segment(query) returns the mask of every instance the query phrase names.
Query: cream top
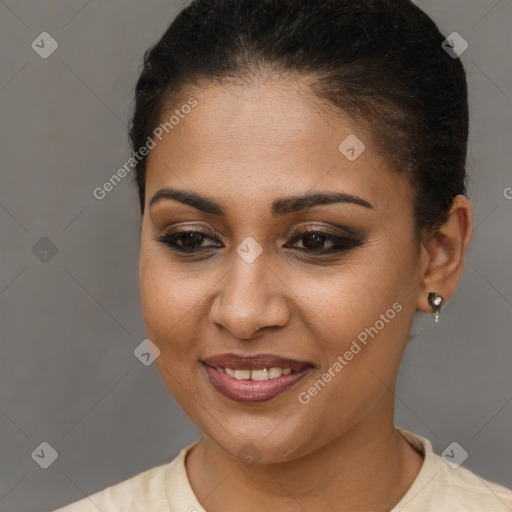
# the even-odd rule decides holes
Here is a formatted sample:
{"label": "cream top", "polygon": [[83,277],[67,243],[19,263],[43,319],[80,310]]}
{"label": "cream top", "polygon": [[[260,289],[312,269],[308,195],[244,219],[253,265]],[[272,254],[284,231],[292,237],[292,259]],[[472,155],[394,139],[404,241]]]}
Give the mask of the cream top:
{"label": "cream top", "polygon": [[[410,488],[400,501],[390,512],[512,512],[512,491],[498,484],[485,480],[462,466],[455,468],[434,452],[429,440],[405,430],[397,429],[415,449],[424,454],[424,461],[419,473]],[[142,512],[207,512],[200,504],[191,487],[186,473],[185,456],[198,441],[184,448],[171,462],[150,469],[53,512]]]}

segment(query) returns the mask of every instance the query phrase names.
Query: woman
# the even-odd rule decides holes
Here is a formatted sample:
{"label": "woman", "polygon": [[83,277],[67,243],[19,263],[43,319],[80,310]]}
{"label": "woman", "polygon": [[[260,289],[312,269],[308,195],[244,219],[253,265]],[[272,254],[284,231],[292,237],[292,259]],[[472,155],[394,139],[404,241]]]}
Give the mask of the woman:
{"label": "woman", "polygon": [[144,320],[158,369],[171,394],[205,436],[183,450],[172,462],[149,470],[66,507],[59,511],[259,511],[263,510],[410,511],[503,511],[512,509],[512,492],[463,468],[457,445],[442,460],[427,439],[393,426],[394,391],[399,365],[416,311],[431,312],[436,321],[458,286],[472,232],[472,207],[465,194],[465,170],[468,129],[467,87],[463,66],[432,21],[409,0],[196,0],[181,12],[158,43],[147,53],[137,88],[131,135],[142,216],[140,260],[140,283]]}

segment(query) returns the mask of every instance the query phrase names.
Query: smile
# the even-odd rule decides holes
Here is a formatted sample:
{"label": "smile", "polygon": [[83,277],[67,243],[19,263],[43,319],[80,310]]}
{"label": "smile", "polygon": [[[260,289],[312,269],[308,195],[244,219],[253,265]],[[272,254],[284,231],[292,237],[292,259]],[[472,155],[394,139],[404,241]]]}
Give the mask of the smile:
{"label": "smile", "polygon": [[249,379],[258,381],[275,379],[284,375],[289,375],[294,371],[290,368],[281,368],[277,367],[258,369],[235,369],[219,367],[215,368],[221,373],[225,373],[231,377],[240,380],[247,380]]}
{"label": "smile", "polygon": [[295,386],[312,371],[313,367],[311,363],[299,361],[271,355],[261,355],[242,357],[232,353],[208,358],[202,361],[210,384],[220,393],[229,399],[239,402],[262,402],[270,400]]}

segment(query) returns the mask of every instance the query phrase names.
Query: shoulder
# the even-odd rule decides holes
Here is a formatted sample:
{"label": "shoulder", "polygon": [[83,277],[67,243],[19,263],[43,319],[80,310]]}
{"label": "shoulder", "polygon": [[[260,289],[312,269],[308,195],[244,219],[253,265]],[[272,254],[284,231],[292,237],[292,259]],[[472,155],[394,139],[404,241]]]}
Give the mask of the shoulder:
{"label": "shoulder", "polygon": [[463,466],[450,461],[450,457],[454,455],[452,450],[443,458],[434,452],[431,443],[427,439],[402,429],[398,429],[413,447],[425,455],[424,463],[412,486],[392,512],[483,512],[510,512],[512,508],[512,491],[501,485],[485,479]]}
{"label": "shoulder", "polygon": [[[166,512],[170,510],[167,492],[169,484],[180,486],[179,482],[174,480],[182,475],[181,467],[184,466],[184,457],[193,444],[182,449],[178,455],[170,462],[147,470],[68,505],[53,511],[54,512],[96,512],[100,511],[105,512],[139,512],[143,510],[150,510],[154,512]],[[170,477],[173,481],[169,483]]]}
{"label": "shoulder", "polygon": [[[441,462],[442,470],[440,474],[440,482],[444,490],[447,503],[452,504],[451,510],[472,511],[503,512],[512,510],[512,490],[494,482],[485,479],[466,468],[461,466],[457,468],[450,467],[441,457],[437,456]],[[460,508],[453,508],[456,506]]]}

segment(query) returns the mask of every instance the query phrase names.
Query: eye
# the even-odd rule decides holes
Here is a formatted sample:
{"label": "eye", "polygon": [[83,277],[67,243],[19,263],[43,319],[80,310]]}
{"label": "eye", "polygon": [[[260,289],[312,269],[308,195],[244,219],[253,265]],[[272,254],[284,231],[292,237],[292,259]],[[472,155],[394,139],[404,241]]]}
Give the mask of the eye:
{"label": "eye", "polygon": [[296,247],[299,251],[314,254],[325,254],[337,252],[345,252],[353,248],[363,245],[363,240],[351,237],[330,234],[311,227],[307,226],[299,230],[299,235],[294,237],[285,247],[289,247],[292,242],[297,241],[302,241],[302,247]]}
{"label": "eye", "polygon": [[155,240],[166,245],[173,250],[185,253],[195,253],[218,247],[223,247],[222,243],[204,245],[203,242],[209,240],[214,242],[218,242],[209,234],[201,231],[191,230],[186,231],[181,231],[172,233],[166,233]]}
{"label": "eye", "polygon": [[[351,249],[365,244],[363,240],[352,237],[331,234],[315,229],[310,226],[306,227],[299,229],[299,234],[293,238],[283,247],[290,248],[295,248],[301,252],[318,255],[339,252],[346,252]],[[196,230],[185,230],[176,232],[168,232],[155,239],[157,241],[167,246],[174,251],[191,254],[194,253],[206,252],[212,249],[225,247],[218,239],[220,235],[214,231],[210,233]],[[302,247],[292,244],[298,241],[302,241]]]}

